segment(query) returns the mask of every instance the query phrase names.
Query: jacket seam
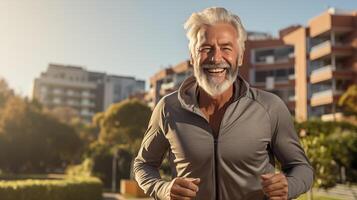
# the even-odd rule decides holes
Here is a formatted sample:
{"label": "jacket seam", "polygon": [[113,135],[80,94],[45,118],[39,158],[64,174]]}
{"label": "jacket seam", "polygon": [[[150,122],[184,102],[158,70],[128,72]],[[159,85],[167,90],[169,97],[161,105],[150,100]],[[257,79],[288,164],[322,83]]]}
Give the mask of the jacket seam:
{"label": "jacket seam", "polygon": [[264,105],[257,100],[253,100],[253,102],[255,102],[263,108],[267,115],[270,122],[269,124],[270,128],[271,135],[272,139],[275,135],[275,131],[272,130],[272,124],[271,124],[272,122],[271,117],[268,111],[264,106]]}

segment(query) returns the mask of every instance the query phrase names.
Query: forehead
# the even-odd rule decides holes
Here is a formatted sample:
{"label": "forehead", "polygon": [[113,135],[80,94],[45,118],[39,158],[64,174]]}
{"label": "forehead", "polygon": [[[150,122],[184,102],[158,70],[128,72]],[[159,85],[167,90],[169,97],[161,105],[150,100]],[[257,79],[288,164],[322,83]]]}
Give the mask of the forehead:
{"label": "forehead", "polygon": [[230,42],[234,44],[238,36],[238,34],[235,28],[231,24],[227,23],[218,23],[220,24],[211,25],[207,25],[202,27],[198,35],[198,41],[199,45],[201,45],[205,43],[212,43],[219,42],[217,43],[226,42]]}

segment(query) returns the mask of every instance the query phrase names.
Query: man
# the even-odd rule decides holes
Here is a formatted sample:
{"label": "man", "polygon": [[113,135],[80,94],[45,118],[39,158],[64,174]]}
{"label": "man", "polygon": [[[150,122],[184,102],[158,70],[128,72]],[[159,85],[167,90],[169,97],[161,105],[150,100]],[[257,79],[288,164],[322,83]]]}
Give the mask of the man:
{"label": "man", "polygon": [[[294,198],[305,192],[311,187],[313,179],[313,171],[298,140],[290,114],[285,105],[276,95],[257,89],[249,87],[248,83],[238,75],[238,68],[242,63],[246,33],[240,21],[239,17],[222,8],[207,8],[201,12],[192,14],[185,24],[194,72],[194,76],[190,77],[183,82],[178,91],[170,94],[161,99],[154,110],[139,152],[134,163],[134,170],[136,179],[144,191],[156,199],[165,199],[236,200],[240,199],[255,200],[268,198],[273,200]],[[176,178],[170,181],[165,181],[161,179],[158,169],[167,150]],[[275,157],[282,164],[282,173],[275,173]]]}

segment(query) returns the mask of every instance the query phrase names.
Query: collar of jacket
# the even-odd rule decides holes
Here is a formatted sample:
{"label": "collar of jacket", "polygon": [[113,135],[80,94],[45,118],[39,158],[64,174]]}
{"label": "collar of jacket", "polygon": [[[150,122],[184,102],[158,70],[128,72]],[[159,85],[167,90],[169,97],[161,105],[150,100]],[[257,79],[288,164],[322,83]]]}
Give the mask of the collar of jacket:
{"label": "collar of jacket", "polygon": [[[195,77],[193,75],[185,79],[178,90],[178,95],[179,103],[180,101],[182,107],[190,111],[194,112],[199,110],[198,101],[197,102],[198,88],[198,84]],[[241,97],[253,97],[252,93],[250,91],[250,87],[248,82],[243,79],[240,75],[238,75],[234,83],[234,99],[233,103],[234,102],[238,101]]]}

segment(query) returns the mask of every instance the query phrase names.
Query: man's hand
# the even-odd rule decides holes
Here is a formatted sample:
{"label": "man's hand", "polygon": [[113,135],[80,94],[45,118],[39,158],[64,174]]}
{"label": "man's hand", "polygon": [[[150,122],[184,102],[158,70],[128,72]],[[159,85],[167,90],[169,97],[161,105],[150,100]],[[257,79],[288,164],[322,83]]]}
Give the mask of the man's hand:
{"label": "man's hand", "polygon": [[284,174],[280,173],[276,173],[278,174],[265,174],[261,175],[263,189],[264,193],[268,196],[270,200],[287,200],[288,198],[288,184],[287,179]]}
{"label": "man's hand", "polygon": [[199,189],[198,185],[200,181],[200,179],[198,178],[184,178],[178,177],[175,179],[170,191],[170,199],[173,200],[190,200],[194,198]]}

